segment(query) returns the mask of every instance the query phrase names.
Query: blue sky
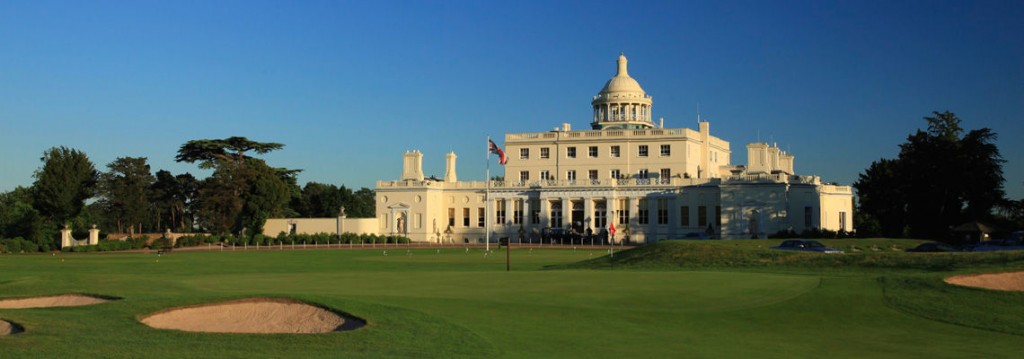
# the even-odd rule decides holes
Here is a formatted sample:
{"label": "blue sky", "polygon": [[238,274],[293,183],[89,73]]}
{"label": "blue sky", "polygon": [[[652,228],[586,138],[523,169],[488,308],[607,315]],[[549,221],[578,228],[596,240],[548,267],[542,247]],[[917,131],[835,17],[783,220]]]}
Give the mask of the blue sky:
{"label": "blue sky", "polygon": [[204,175],[195,165],[173,163],[175,151],[188,140],[237,136],[286,144],[284,149],[264,157],[274,166],[304,169],[299,180],[372,188],[377,179],[398,179],[403,151],[423,150],[425,173],[444,176],[444,153],[457,152],[459,179],[480,181],[484,176],[485,135],[549,130],[566,121],[576,129],[588,128],[591,98],[614,73],[619,51],[630,57],[630,73],[654,99],[653,116],[664,118],[666,127],[695,127],[698,105],[715,135],[732,143],[734,164],[745,164],[745,143],[770,139],[796,155],[796,171],[849,185],[874,159],[894,157],[907,135],[926,124],[921,118],[936,110],[957,112],[967,129],[989,127],[998,133],[1008,192],[1012,198],[1024,198],[1024,20],[1023,1],[749,1],[698,2],[408,1],[160,1],[0,1],[0,192],[31,184],[43,150],[63,145],[85,151],[101,171],[118,156],[147,156],[153,168]]}

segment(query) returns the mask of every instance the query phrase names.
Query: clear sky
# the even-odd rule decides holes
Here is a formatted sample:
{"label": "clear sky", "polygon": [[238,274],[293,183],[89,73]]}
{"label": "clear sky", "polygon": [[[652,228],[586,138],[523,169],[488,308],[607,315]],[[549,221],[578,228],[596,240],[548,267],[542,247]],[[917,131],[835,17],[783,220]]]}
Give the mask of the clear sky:
{"label": "clear sky", "polygon": [[0,1],[0,192],[31,184],[44,149],[64,145],[85,151],[101,171],[118,156],[147,156],[153,168],[206,176],[193,165],[173,163],[176,150],[188,140],[237,136],[286,144],[284,149],[264,157],[274,166],[303,169],[300,180],[372,188],[378,179],[399,179],[402,152],[421,149],[426,175],[444,176],[444,153],[454,151],[459,155],[458,172],[460,180],[483,180],[487,135],[550,130],[564,122],[586,130],[591,116],[590,100],[615,72],[615,60],[621,51],[629,57],[630,73],[654,99],[653,114],[669,127],[695,127],[698,108],[711,123],[712,134],[732,143],[734,164],[746,164],[745,143],[771,140],[796,155],[796,171],[849,185],[874,159],[894,157],[907,135],[926,124],[921,118],[935,110],[956,112],[967,129],[989,127],[999,134],[998,145],[1005,159],[1006,190],[1012,198],[1024,198],[1024,1],[702,1],[698,2],[562,1],[176,1]]}

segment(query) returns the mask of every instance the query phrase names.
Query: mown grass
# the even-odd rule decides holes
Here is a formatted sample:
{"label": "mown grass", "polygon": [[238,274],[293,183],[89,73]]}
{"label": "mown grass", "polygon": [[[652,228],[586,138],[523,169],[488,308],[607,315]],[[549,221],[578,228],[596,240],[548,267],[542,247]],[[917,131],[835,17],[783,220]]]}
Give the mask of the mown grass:
{"label": "mown grass", "polygon": [[[512,272],[505,272],[504,253],[486,256],[479,250],[394,248],[354,251],[177,252],[160,258],[153,254],[0,255],[0,298],[67,293],[94,293],[124,298],[118,301],[87,307],[0,310],[0,317],[21,324],[27,331],[0,339],[0,357],[136,357],[157,358],[204,357],[505,357],[522,358],[555,357],[834,357],[983,358],[1016,357],[1024,350],[1024,338],[1012,323],[971,322],[942,314],[969,306],[997,308],[1011,305],[1016,297],[976,290],[954,293],[955,300],[939,301],[936,312],[921,311],[947,288],[941,281],[946,265],[924,266],[908,254],[893,252],[876,253],[883,258],[854,260],[849,264],[765,249],[766,241],[715,241],[710,248],[674,242],[614,254],[616,259],[603,259],[604,250],[512,250]],[[150,329],[137,321],[138,317],[170,307],[256,296],[295,298],[353,314],[368,321],[368,326],[355,331],[309,335],[204,334]],[[1018,266],[1017,256],[968,259],[981,266],[1000,267],[999,260]],[[962,318],[986,317],[982,311]]]}
{"label": "mown grass", "polygon": [[[665,241],[612,255],[574,263],[554,265],[549,268],[605,269],[612,268],[657,270],[674,269],[702,269],[769,268],[787,270],[846,271],[854,272],[903,270],[924,271],[949,271],[971,268],[1024,268],[1024,251],[989,252],[979,253],[905,253],[903,249],[917,245],[920,241],[884,239],[848,239],[844,240],[822,240],[827,246],[847,250],[845,254],[828,254],[772,250],[768,248],[781,242],[777,240],[696,241]],[[853,247],[860,248],[859,252],[852,252]]]}

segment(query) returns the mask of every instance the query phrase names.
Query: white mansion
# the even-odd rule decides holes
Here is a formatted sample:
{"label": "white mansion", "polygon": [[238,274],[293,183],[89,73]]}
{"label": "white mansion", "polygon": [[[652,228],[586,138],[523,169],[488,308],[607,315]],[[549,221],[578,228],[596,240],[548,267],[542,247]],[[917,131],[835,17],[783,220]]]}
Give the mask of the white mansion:
{"label": "white mansion", "polygon": [[794,156],[768,143],[747,144],[748,165],[732,165],[730,143],[711,135],[709,122],[700,120],[697,129],[663,127],[652,122],[652,99],[628,73],[626,56],[618,56],[618,71],[592,100],[593,114],[590,130],[573,131],[568,123],[553,131],[505,134],[504,144],[508,159],[504,179],[485,182],[457,181],[455,153],[447,153],[445,179],[425,178],[422,169],[423,154],[417,150],[404,153],[402,179],[376,182],[376,219],[323,218],[319,219],[269,219],[263,232],[272,236],[280,232],[317,233],[348,232],[406,236],[417,242],[452,243],[482,243],[485,239],[535,237],[556,227],[580,233],[596,233],[615,227],[615,243],[628,238],[633,243],[698,236],[741,238],[761,237],[783,230],[803,231],[810,229],[852,231],[852,187],[823,184],[817,176],[798,176],[794,169]]}
{"label": "white mansion", "polygon": [[555,131],[505,134],[504,144],[508,158],[504,180],[485,182],[457,181],[455,153],[446,155],[447,170],[444,179],[424,178],[422,167],[423,154],[418,151],[405,152],[401,180],[376,182],[378,234],[400,234],[421,242],[476,242],[503,237],[517,238],[520,233],[535,235],[549,228],[567,228],[583,234],[588,228],[595,233],[612,225],[617,229],[616,243],[627,235],[635,243],[702,235],[724,238],[762,237],[782,230],[824,229],[838,231],[852,231],[852,187],[823,184],[817,176],[799,176],[794,171],[794,156],[768,143],[747,144],[748,164],[730,165],[730,143],[711,135],[709,122],[701,120],[697,129],[663,127],[652,122],[652,99],[628,73],[626,56],[619,55],[617,72],[592,100],[593,114],[590,130],[573,131],[568,123]]}

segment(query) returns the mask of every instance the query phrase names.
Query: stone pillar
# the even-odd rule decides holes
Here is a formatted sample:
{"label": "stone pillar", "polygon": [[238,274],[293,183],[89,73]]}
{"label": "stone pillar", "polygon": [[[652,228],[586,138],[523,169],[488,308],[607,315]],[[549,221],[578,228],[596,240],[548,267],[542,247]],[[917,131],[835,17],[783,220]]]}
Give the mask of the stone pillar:
{"label": "stone pillar", "polygon": [[66,226],[60,230],[61,236],[61,248],[74,247],[74,241],[71,234],[72,230]]}
{"label": "stone pillar", "polygon": [[89,230],[89,236],[88,241],[89,245],[98,245],[99,238],[99,234],[100,230],[95,226],[97,225],[92,225],[92,226]]}
{"label": "stone pillar", "polygon": [[572,216],[571,218],[572,210],[572,200],[569,198],[562,198],[562,219],[561,228],[569,228],[572,224]]}
{"label": "stone pillar", "polygon": [[504,200],[505,207],[505,211],[506,215],[505,221],[503,224],[503,231],[507,234],[507,233],[511,226],[514,221],[514,202],[518,200],[511,198]]}
{"label": "stone pillar", "polygon": [[550,210],[550,201],[545,198],[540,198],[540,227],[549,227],[549,229],[551,225]]}
{"label": "stone pillar", "polygon": [[595,234],[597,231],[594,224],[595,215],[594,217],[594,209],[593,198],[584,198],[584,210],[583,229],[585,234],[586,229],[590,228]]}
{"label": "stone pillar", "polygon": [[530,206],[530,200],[529,195],[522,200],[522,209],[523,213],[522,224],[523,222],[522,228],[529,228],[532,224],[531,222],[532,218],[532,214]]}

